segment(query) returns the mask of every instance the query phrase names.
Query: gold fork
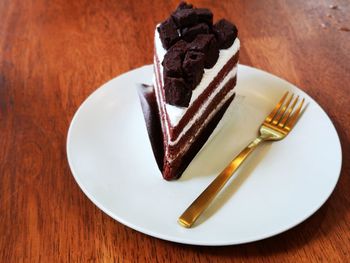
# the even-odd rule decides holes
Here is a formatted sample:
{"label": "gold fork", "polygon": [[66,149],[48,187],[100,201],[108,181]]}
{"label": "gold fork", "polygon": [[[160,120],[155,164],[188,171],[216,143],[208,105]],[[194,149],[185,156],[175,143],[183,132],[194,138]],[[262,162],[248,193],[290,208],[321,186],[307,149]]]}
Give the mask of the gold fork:
{"label": "gold fork", "polygon": [[185,227],[190,228],[200,215],[204,211],[242,163],[261,142],[268,141],[276,141],[285,138],[293,128],[299,117],[304,103],[304,97],[294,112],[293,111],[299,99],[298,95],[293,101],[294,93],[287,100],[288,92],[286,92],[270,114],[264,120],[260,128],[260,135],[254,140],[233,159],[226,167],[203,192],[193,202],[178,219],[179,224]]}

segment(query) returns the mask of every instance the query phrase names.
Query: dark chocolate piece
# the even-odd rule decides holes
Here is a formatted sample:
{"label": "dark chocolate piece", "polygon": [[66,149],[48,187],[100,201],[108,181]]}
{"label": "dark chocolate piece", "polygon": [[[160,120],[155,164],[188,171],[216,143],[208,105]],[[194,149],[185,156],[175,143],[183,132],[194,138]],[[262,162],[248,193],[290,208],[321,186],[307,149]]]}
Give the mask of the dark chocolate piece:
{"label": "dark chocolate piece", "polygon": [[165,76],[174,77],[182,77],[182,64],[183,56],[180,51],[172,50],[174,51],[169,51],[165,54],[164,59],[162,63],[163,67],[163,71]]}
{"label": "dark chocolate piece", "polygon": [[160,25],[157,30],[158,30],[160,38],[164,48],[167,49],[169,49],[179,38],[179,34],[176,28],[176,26],[174,22],[171,17],[167,19],[167,20],[160,24]]}
{"label": "dark chocolate piece", "polygon": [[237,36],[238,32],[236,26],[225,19],[221,19],[216,23],[214,24],[213,29],[217,39],[219,48],[222,49],[226,49],[230,47],[233,43]]}
{"label": "dark chocolate piece", "polygon": [[209,34],[210,30],[208,25],[205,23],[200,23],[192,27],[182,29],[181,32],[181,36],[185,41],[189,42],[193,41],[198,34]]}
{"label": "dark chocolate piece", "polygon": [[201,80],[204,72],[204,64],[205,56],[203,53],[196,51],[188,51],[184,59],[183,64],[183,70],[187,81],[193,90],[196,87]]}
{"label": "dark chocolate piece", "polygon": [[165,99],[168,104],[184,107],[188,107],[192,94],[192,92],[185,82],[184,79],[180,78],[175,78],[164,76],[165,81],[164,86],[165,95]]}
{"label": "dark chocolate piece", "polygon": [[188,27],[196,24],[197,22],[197,15],[193,9],[179,9],[175,11],[171,16],[176,24],[178,29],[181,28]]}
{"label": "dark chocolate piece", "polygon": [[213,14],[209,9],[205,8],[198,8],[194,9],[197,15],[198,21],[201,22],[208,23],[206,24],[212,25],[213,23]]}
{"label": "dark chocolate piece", "polygon": [[217,44],[216,37],[212,34],[200,34],[195,38],[196,39],[189,44],[190,48],[188,49],[192,50],[199,51],[205,54],[205,58],[204,67],[207,68],[212,68],[215,64],[219,56],[219,50]]}
{"label": "dark chocolate piece", "polygon": [[187,42],[183,40],[180,40],[174,44],[167,52],[177,52],[181,55],[182,61],[184,57],[186,52],[187,52],[188,48],[188,44]]}

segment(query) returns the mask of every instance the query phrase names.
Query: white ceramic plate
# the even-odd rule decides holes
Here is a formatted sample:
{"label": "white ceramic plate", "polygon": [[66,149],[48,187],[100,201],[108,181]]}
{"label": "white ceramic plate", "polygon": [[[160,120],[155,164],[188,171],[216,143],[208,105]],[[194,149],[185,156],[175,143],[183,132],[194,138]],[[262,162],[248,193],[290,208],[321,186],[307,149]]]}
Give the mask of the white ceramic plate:
{"label": "white ceramic plate", "polygon": [[[67,152],[69,164],[76,180],[80,187],[93,203],[110,216],[123,224],[146,234],[163,239],[181,243],[203,245],[222,245],[239,244],[258,240],[272,236],[287,230],[300,223],[318,210],[331,194],[338,180],[340,173],[342,155],[338,135],[331,121],[319,105],[309,96],[293,85],[279,78],[255,68],[239,65],[237,91],[237,96],[226,113],[220,124],[220,128],[196,157],[179,180],[170,182],[163,180],[155,162],[148,137],[136,89],[136,83],[152,83],[152,66],[145,66],[126,73],[110,81],[97,90],[84,102],[76,113],[69,128],[67,140]],[[250,157],[192,229],[186,229],[178,225],[177,218],[237,153],[251,140],[256,136],[259,125],[286,90],[302,95],[308,102],[307,108],[291,134],[283,141],[265,144]]]}

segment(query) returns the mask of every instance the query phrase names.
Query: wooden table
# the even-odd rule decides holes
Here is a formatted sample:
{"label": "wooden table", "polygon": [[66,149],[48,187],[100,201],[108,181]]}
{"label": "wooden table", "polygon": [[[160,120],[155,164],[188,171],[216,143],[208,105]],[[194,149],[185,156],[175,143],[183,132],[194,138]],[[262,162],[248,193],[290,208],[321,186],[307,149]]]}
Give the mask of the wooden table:
{"label": "wooden table", "polygon": [[350,95],[350,4],[348,0],[248,1],[208,1],[194,1],[194,5],[209,7],[214,11],[215,17],[225,17],[237,23],[242,44],[240,62],[269,71],[299,86],[316,100],[330,116],[340,136],[343,152],[343,161],[341,177],[335,191],[323,207],[310,218],[296,227],[284,233],[266,240],[238,246],[216,247],[202,247],[178,244],[153,238],[130,229],[115,221],[99,210],[81,191],[72,176],[67,162],[65,145],[68,126],[79,105],[100,85],[122,73],[145,64],[152,64],[153,44],[153,31],[156,23],[164,19],[176,5],[176,1],[154,3],[150,1],[99,1],[81,0],[67,1],[61,0],[43,1],[1,0],[0,5],[0,247],[0,262],[223,262],[322,262],[350,262],[350,194]]}

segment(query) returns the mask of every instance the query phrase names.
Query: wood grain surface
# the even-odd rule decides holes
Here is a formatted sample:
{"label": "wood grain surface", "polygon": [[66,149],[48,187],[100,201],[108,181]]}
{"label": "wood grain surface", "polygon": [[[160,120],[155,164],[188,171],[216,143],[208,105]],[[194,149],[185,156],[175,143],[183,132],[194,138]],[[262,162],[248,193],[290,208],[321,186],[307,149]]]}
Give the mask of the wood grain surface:
{"label": "wood grain surface", "polygon": [[82,192],[72,177],[67,161],[65,149],[67,130],[74,113],[87,96],[102,84],[120,74],[142,65],[152,63],[153,47],[153,33],[156,23],[163,20],[178,5],[176,1],[136,1],[50,0],[1,0],[0,5],[0,247],[0,262],[350,262],[350,178],[350,15],[350,4],[349,0],[245,1],[192,1],[197,6],[212,8],[216,18],[225,17],[237,23],[242,44],[240,62],[271,72],[295,84],[312,96],[330,116],[340,136],[343,153],[343,162],[340,180],[329,200],[310,218],[293,229],[272,238],[244,245],[221,247],[202,247],[178,244],[153,238],[130,229],[115,221],[99,210]]}

